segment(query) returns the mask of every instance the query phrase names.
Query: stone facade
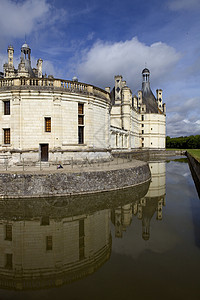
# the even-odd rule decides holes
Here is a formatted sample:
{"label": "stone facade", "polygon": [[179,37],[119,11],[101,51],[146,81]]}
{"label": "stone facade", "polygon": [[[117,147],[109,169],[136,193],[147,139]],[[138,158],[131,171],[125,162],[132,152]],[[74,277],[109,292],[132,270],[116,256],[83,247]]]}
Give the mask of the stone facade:
{"label": "stone facade", "polygon": [[[71,81],[56,79],[51,76],[42,75],[42,59],[38,59],[36,68],[31,68],[31,48],[25,43],[21,49],[21,58],[17,69],[14,68],[13,61],[14,50],[12,46],[8,46],[8,63],[4,64],[4,72],[0,82],[0,127],[0,163],[17,164],[26,162],[35,164],[40,161],[47,161],[51,163],[68,163],[72,160],[110,160],[112,150],[147,148],[161,149],[165,148],[165,109],[162,103],[162,91],[158,90],[158,99],[153,99],[158,110],[148,110],[148,99],[143,90],[139,92],[138,97],[133,97],[130,89],[126,86],[126,82],[122,80],[122,76],[115,76],[115,86],[111,94],[109,87],[104,90],[88,84],[81,83],[75,78]],[[148,86],[148,79],[146,85]]]}
{"label": "stone facade", "polygon": [[143,77],[142,90],[138,91],[138,96],[133,96],[131,90],[126,86],[126,82],[122,80],[122,76],[115,76],[115,86],[111,93],[112,104],[111,115],[111,149],[136,149],[140,148],[149,149],[165,149],[166,121],[166,111],[165,104],[162,103],[162,89],[157,90],[157,99],[153,94],[150,88],[150,73],[148,69],[144,69],[142,73]]}

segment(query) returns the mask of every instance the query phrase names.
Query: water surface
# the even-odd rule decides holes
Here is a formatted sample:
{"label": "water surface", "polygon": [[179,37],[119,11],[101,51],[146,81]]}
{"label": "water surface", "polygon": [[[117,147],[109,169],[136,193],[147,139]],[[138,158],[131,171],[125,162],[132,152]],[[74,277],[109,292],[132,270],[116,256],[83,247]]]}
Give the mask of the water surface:
{"label": "water surface", "polygon": [[62,200],[32,201],[21,202],[14,200],[7,203],[1,200],[0,207],[0,299],[78,299],[200,299],[199,271],[200,267],[200,202],[187,163],[182,161],[150,162],[150,166],[152,173],[152,183],[136,189],[99,195],[90,197],[73,198],[71,202],[67,199]]}

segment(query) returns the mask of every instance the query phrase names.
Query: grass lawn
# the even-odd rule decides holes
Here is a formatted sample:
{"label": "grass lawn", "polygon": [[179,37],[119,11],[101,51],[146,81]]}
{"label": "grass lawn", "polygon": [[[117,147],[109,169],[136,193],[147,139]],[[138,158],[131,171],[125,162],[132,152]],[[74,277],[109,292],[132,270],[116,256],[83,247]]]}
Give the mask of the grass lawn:
{"label": "grass lawn", "polygon": [[200,162],[200,149],[188,149],[187,151]]}

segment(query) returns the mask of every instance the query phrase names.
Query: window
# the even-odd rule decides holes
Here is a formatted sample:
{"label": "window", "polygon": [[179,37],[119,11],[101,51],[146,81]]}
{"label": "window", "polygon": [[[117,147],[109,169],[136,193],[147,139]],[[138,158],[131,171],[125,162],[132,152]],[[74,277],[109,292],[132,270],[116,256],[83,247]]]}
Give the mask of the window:
{"label": "window", "polygon": [[78,113],[79,115],[83,115],[84,113],[84,105],[80,103],[78,105]]}
{"label": "window", "polygon": [[12,269],[13,265],[12,260],[12,254],[6,254],[6,259],[5,268],[8,269]]}
{"label": "window", "polygon": [[4,101],[4,115],[10,115],[10,101]]}
{"label": "window", "polygon": [[144,130],[142,130],[142,134],[144,134]]}
{"label": "window", "polygon": [[116,147],[118,147],[118,135],[116,133]]}
{"label": "window", "polygon": [[12,225],[6,224],[5,229],[5,240],[13,241],[12,240]]}
{"label": "window", "polygon": [[81,125],[85,125],[83,124],[84,118],[84,116],[79,115],[78,118],[78,124]]}
{"label": "window", "polygon": [[6,128],[8,129],[3,129],[4,131],[4,144],[10,144],[10,128]]}
{"label": "window", "polygon": [[46,250],[52,250],[52,236],[46,236]]}
{"label": "window", "polygon": [[144,121],[144,115],[141,116],[142,121]]}
{"label": "window", "polygon": [[78,103],[78,144],[84,144],[84,104],[80,103]]}
{"label": "window", "polygon": [[51,118],[49,117],[45,117],[45,132],[51,132]]}
{"label": "window", "polygon": [[144,124],[142,124],[142,127],[144,127]]}
{"label": "window", "polygon": [[84,142],[84,127],[80,127],[79,125],[78,130],[78,142],[79,144],[83,144]]}
{"label": "window", "polygon": [[50,216],[42,216],[41,221],[41,226],[45,226],[50,224],[49,217]]}

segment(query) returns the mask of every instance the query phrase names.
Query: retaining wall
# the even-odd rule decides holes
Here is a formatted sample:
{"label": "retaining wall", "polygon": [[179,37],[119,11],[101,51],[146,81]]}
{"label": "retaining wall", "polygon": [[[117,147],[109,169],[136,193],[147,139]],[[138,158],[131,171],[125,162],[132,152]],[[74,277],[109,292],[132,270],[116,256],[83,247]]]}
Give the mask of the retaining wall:
{"label": "retaining wall", "polygon": [[113,150],[112,153],[113,157],[117,157],[124,158],[130,157],[141,160],[148,161],[155,158],[163,158],[171,156],[181,155],[185,155],[186,153],[186,151],[182,150],[171,150],[167,151],[166,149],[162,149],[158,150],[154,149],[149,150],[143,149],[136,149],[138,150],[125,151],[117,150]]}
{"label": "retaining wall", "polygon": [[63,172],[61,173],[35,174],[27,174],[23,173],[19,174],[9,173],[0,173],[0,198],[21,198],[44,197],[61,196],[79,194],[116,190],[133,186],[146,182],[152,178],[148,164],[141,162],[135,166],[133,165],[128,168],[95,171],[71,173],[67,173]]}
{"label": "retaining wall", "polygon": [[187,152],[186,151],[186,155],[188,159],[190,168],[194,182],[195,182],[195,185],[199,196],[200,198],[200,162],[192,156]]}

